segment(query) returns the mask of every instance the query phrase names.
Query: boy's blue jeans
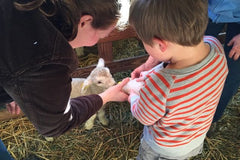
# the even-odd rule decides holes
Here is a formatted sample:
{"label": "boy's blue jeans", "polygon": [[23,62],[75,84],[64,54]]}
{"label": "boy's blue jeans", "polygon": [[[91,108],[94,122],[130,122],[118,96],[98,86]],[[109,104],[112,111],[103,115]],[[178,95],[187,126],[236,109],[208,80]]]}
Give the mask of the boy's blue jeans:
{"label": "boy's blue jeans", "polygon": [[[142,138],[141,143],[139,147],[139,152],[137,157],[136,160],[173,160],[171,157],[171,159],[167,158],[164,158],[164,156],[155,152],[145,141],[145,139],[144,141]],[[194,149],[189,153],[183,157],[174,158],[174,160],[187,160],[191,157],[195,156],[201,153],[202,153],[203,146],[203,142],[201,145]],[[168,155],[171,156],[175,156],[173,155]]]}
{"label": "boy's blue jeans", "polygon": [[[227,26],[225,42],[224,47],[225,52],[228,64],[229,71],[225,84],[222,95],[221,96],[213,121],[214,122],[218,121],[221,117],[228,103],[231,99],[236,93],[240,85],[240,58],[236,61],[235,61],[231,58],[228,57],[229,53],[232,48],[232,46],[227,46],[227,45],[232,38],[238,34],[240,34],[240,24],[236,23],[228,23]],[[226,23],[214,23],[210,20],[206,31],[206,35],[211,35],[217,37],[218,33],[222,31],[225,24]]]}
{"label": "boy's blue jeans", "polygon": [[3,160],[13,160],[13,159],[10,155],[2,141],[0,139],[0,159]]}

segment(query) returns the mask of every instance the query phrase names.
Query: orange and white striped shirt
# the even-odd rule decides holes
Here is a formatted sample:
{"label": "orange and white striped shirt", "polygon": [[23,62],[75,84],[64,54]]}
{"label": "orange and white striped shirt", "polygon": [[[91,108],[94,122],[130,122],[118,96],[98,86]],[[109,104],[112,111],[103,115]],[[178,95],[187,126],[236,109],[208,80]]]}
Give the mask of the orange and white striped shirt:
{"label": "orange and white striped shirt", "polygon": [[153,150],[164,155],[184,156],[194,149],[202,144],[211,124],[215,111],[221,95],[224,84],[228,71],[227,63],[223,49],[219,41],[211,36],[204,37],[204,42],[209,44],[211,47],[211,51],[205,59],[196,65],[182,69],[172,69],[164,68],[160,70],[155,70],[151,72],[146,76],[145,85],[140,91],[140,96],[133,96],[131,99],[131,111],[134,117],[144,125],[144,134],[143,139],[151,146]]}

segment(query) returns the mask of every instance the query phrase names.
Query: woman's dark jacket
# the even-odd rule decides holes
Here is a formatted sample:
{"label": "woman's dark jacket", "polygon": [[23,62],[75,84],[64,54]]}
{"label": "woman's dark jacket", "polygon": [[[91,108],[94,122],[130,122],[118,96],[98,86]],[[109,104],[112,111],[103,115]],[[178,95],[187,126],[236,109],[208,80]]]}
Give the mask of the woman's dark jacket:
{"label": "woman's dark jacket", "polygon": [[[78,64],[77,56],[63,35],[56,29],[52,23],[37,10],[25,12],[16,10],[13,5],[13,1],[9,0],[0,0],[0,103],[10,102],[14,100],[21,108],[21,109],[42,135],[49,136],[57,136],[78,125],[84,122],[95,113],[102,105],[102,100],[100,96],[96,95],[75,98],[68,101],[71,90],[71,73],[77,68]],[[71,110],[65,110],[69,101],[70,109]]]}

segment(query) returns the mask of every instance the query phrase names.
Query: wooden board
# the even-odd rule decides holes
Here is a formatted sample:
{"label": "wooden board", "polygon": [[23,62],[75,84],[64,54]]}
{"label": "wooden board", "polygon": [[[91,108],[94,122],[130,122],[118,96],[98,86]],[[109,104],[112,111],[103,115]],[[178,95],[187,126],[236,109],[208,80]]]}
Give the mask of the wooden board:
{"label": "wooden board", "polygon": [[[106,62],[106,65],[110,70],[112,74],[118,72],[125,71],[131,69],[133,69],[139,66],[145,62],[147,60],[148,56],[149,55],[142,55],[144,56],[140,56],[129,58],[124,59],[120,60],[116,60],[112,62]],[[87,77],[90,73],[96,66],[97,65],[91,65],[91,66],[80,68],[75,71],[72,75],[73,78],[82,77],[82,78]]]}
{"label": "wooden board", "polygon": [[3,121],[16,118],[22,117],[24,114],[22,112],[18,115],[14,115],[9,113],[6,109],[2,109],[1,111],[0,109],[0,121]]}
{"label": "wooden board", "polygon": [[[114,41],[126,39],[130,38],[135,37],[137,38],[137,34],[135,32],[132,27],[129,26],[128,28],[123,31],[120,31],[116,29],[111,32],[109,36],[105,38],[100,40],[97,45],[98,47],[98,56],[104,59],[107,67],[109,67],[109,68],[112,74],[113,73],[124,71],[131,69],[133,69],[137,67],[146,61],[148,57],[148,55],[138,56],[130,58],[126,58],[119,60],[115,60],[114,61],[112,53],[113,54],[112,42]],[[78,68],[72,75],[72,77],[83,77],[81,78],[87,77],[95,66],[96,65],[91,65],[93,66],[82,67],[84,68]]]}

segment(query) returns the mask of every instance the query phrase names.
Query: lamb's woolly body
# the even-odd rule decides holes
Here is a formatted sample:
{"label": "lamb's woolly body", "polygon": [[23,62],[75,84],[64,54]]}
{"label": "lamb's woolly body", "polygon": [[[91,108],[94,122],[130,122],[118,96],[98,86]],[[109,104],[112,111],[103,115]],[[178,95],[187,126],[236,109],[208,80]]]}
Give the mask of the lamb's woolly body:
{"label": "lamb's woolly body", "polygon": [[143,81],[139,82],[136,81],[136,79],[130,79],[130,81],[122,88],[124,92],[128,93],[129,95],[131,90],[132,92],[133,90],[133,92],[138,94],[140,90],[144,85],[144,82]]}
{"label": "lamb's woolly body", "polygon": [[87,79],[85,78],[72,78],[72,84],[71,82],[72,88],[72,89],[71,93],[70,98],[74,98],[80,96],[82,96],[82,87],[84,83],[84,81]]}

